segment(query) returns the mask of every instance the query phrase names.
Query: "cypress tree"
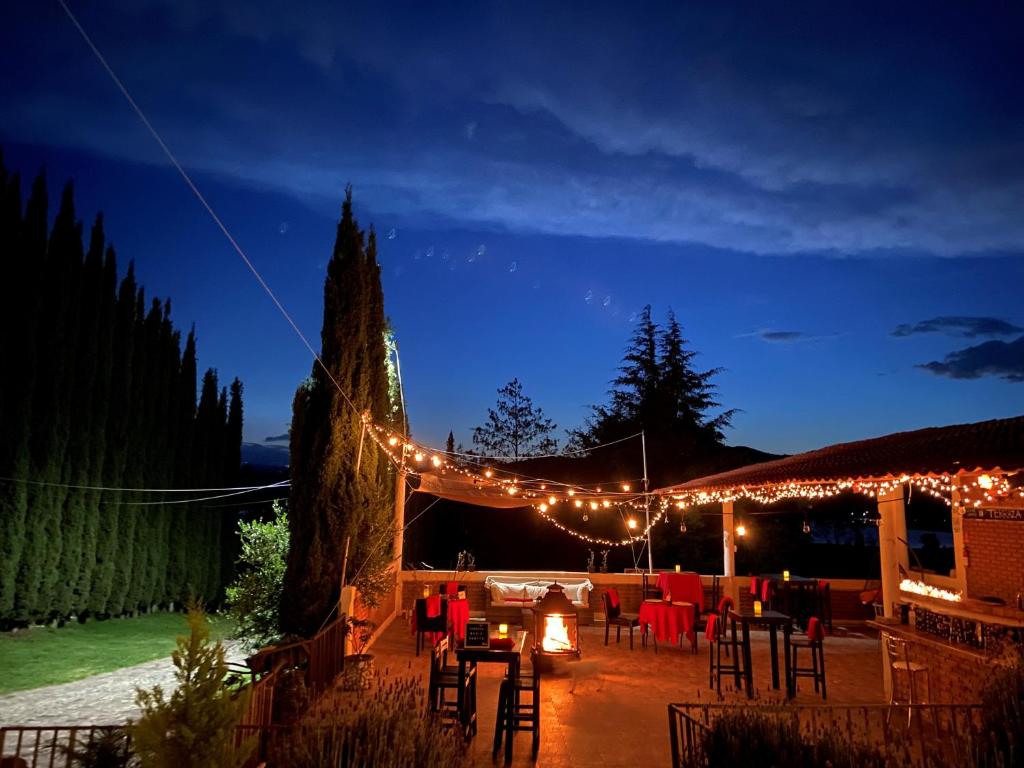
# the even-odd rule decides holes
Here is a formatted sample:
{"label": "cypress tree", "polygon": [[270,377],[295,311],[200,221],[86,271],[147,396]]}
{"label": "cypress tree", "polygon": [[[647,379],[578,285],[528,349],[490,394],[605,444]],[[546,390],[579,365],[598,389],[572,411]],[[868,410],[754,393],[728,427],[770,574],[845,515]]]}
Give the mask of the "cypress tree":
{"label": "cypress tree", "polygon": [[281,606],[282,630],[308,636],[318,629],[338,599],[342,554],[346,539],[350,538],[349,558],[355,572],[376,557],[390,557],[375,524],[388,514],[381,508],[389,507],[388,470],[370,441],[365,442],[358,474],[356,470],[363,411],[384,422],[390,412],[385,361],[383,300],[373,234],[366,246],[352,212],[351,188],[347,192],[325,283],[321,358],[330,376],[317,364],[294,398],[290,445],[292,481],[289,510],[290,547]]}
{"label": "cypress tree", "polygon": [[[103,476],[103,486],[110,488],[123,487],[131,426],[132,361],[135,353],[135,300],[137,285],[134,275],[134,263],[130,261],[127,271],[119,286],[115,308],[112,371],[110,389],[110,401],[112,405],[109,412]],[[127,496],[119,491],[104,491],[101,495],[96,569],[90,594],[90,609],[97,614],[119,614],[115,593],[115,579],[123,552],[121,500]]]}
{"label": "cypress tree", "polygon": [[[92,423],[94,416],[92,405],[96,374],[100,295],[103,284],[103,262],[105,245],[102,218],[99,214],[92,228],[89,247],[78,285],[81,299],[78,303],[78,316],[72,318],[71,333],[77,332],[74,343],[74,367],[65,396],[71,407],[68,449],[65,455],[62,477],[69,485],[84,486],[89,484],[90,476]],[[61,536],[63,545],[56,588],[54,612],[59,616],[67,616],[80,605],[77,596],[83,557],[88,547],[90,558],[94,558],[94,511],[86,506],[90,493],[82,488],[68,488],[65,493]]]}
{"label": "cypress tree", "polygon": [[21,560],[26,573],[21,614],[22,618],[42,618],[50,615],[54,608],[54,591],[63,544],[61,536],[64,456],[69,436],[69,405],[66,401],[66,386],[69,364],[74,359],[69,330],[68,314],[75,302],[73,280],[82,259],[81,229],[75,217],[72,183],[65,186],[49,241],[43,266],[43,282],[47,290],[45,303],[41,305],[37,342],[42,350],[38,356],[36,385],[33,394],[33,422],[30,442],[31,476],[46,485],[34,485],[29,488],[28,507],[32,512],[26,549]]}
{"label": "cypress tree", "polygon": [[[105,468],[108,455],[107,447],[108,423],[111,401],[111,384],[114,366],[113,359],[114,350],[117,285],[116,256],[113,247],[108,247],[105,253],[97,296],[96,370],[91,404],[92,421],[89,439],[89,486],[102,487],[105,481]],[[78,579],[76,611],[97,611],[92,591],[103,542],[101,537],[110,535],[108,510],[101,502],[101,491],[86,491],[85,507],[89,516],[83,536],[83,557]]]}
{"label": "cypress tree", "polygon": [[[194,475],[191,465],[196,412],[196,378],[197,374],[195,328],[188,333],[181,359],[174,405],[174,419],[177,425],[174,477],[175,486],[181,488],[191,487]],[[188,557],[190,550],[190,540],[196,521],[190,505],[175,505],[169,537],[169,570],[168,577],[171,599],[177,602],[184,602],[190,595],[190,577]]]}
{"label": "cypress tree", "polygon": [[[217,487],[220,471],[219,431],[218,384],[216,371],[211,368],[204,373],[196,414],[193,450],[194,464],[194,480],[199,487]],[[210,582],[211,572],[208,561],[213,545],[212,525],[210,512],[199,504],[192,504],[194,523],[190,534],[194,543],[189,555],[189,572],[190,586],[196,596],[206,598],[213,587]]]}

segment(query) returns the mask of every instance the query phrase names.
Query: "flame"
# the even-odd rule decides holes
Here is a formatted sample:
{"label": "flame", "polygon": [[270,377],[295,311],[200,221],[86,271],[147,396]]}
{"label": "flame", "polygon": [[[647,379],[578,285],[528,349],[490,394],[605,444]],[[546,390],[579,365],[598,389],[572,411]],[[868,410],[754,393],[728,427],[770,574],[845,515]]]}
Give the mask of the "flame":
{"label": "flame", "polygon": [[546,652],[553,653],[569,651],[573,650],[573,646],[570,640],[568,632],[568,627],[562,616],[557,615],[545,616],[545,630],[544,637],[542,641],[542,649]]}
{"label": "flame", "polygon": [[937,599],[955,602],[961,601],[962,595],[958,592],[953,592],[929,585],[921,581],[916,581],[909,579],[904,579],[900,585],[900,590]]}

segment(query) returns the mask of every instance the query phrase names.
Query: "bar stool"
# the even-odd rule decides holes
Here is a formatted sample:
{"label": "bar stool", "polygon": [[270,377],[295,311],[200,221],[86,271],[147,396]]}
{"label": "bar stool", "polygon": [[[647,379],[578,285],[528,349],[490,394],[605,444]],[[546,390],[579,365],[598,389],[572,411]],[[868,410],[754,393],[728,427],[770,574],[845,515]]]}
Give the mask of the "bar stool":
{"label": "bar stool", "polygon": [[[888,726],[894,706],[906,705],[908,710],[908,728],[911,724],[915,704],[925,704],[930,703],[930,670],[926,665],[911,661],[909,655],[909,644],[904,640],[887,633],[884,635],[886,651],[891,675],[891,690],[889,704],[889,710],[885,719]],[[898,700],[896,694],[897,676],[907,678],[908,700]],[[915,683],[917,679],[923,677],[927,693],[924,697],[918,696]],[[934,722],[935,715],[933,711],[932,716]]]}
{"label": "bar stool", "polygon": [[[429,598],[417,598],[415,602],[416,636],[416,655],[418,656],[423,646],[423,638],[425,634],[448,634],[448,604],[438,596],[433,596]],[[432,606],[439,611],[436,616],[428,615],[428,610]]]}
{"label": "bar stool", "polygon": [[[714,690],[716,686],[721,697],[721,680],[723,676],[736,675],[742,675],[742,641],[733,638],[726,631],[726,615],[711,614],[708,618],[707,627],[705,635],[709,645],[709,686]],[[732,663],[723,663],[722,652],[724,647],[728,659],[730,647],[732,651]]]}
{"label": "bar stool", "polygon": [[[431,711],[440,714],[445,721],[451,724],[458,724],[461,719],[458,704],[459,675],[457,666],[447,664],[448,639],[443,636],[433,647],[432,652],[428,688],[428,700]],[[467,669],[465,684],[464,700],[469,716],[465,721],[475,729],[476,711],[476,667],[472,666]],[[448,694],[450,690],[454,696],[449,700]]]}
{"label": "bar stool", "polygon": [[[824,633],[824,627],[820,619],[816,617],[811,617],[808,622],[806,636],[794,636],[789,640],[792,654],[790,687],[796,692],[798,677],[812,677],[814,682],[815,693],[819,693],[819,687],[823,699],[827,699],[824,653],[823,649]],[[800,667],[798,663],[798,651],[801,647],[809,649],[811,658],[811,665],[807,667]]]}
{"label": "bar stool", "polygon": [[[508,724],[507,718],[511,718],[511,728],[513,736],[516,731],[527,731],[532,733],[532,758],[536,759],[540,744],[541,673],[537,663],[537,652],[534,648],[531,652],[531,663],[532,669],[530,674],[518,673],[513,680],[506,674],[500,687],[492,755],[492,759],[497,758]],[[529,701],[524,701],[523,694],[529,694]]]}

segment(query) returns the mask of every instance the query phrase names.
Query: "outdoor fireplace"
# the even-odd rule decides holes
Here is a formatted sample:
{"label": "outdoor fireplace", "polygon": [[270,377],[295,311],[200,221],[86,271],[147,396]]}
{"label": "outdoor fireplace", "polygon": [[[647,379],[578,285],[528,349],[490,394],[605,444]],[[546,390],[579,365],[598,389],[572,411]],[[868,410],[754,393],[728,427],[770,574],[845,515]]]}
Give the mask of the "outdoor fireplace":
{"label": "outdoor fireplace", "polygon": [[573,603],[564,595],[564,588],[555,582],[549,588],[544,597],[539,600],[533,609],[534,617],[534,643],[539,655],[551,657],[580,655],[577,611]]}

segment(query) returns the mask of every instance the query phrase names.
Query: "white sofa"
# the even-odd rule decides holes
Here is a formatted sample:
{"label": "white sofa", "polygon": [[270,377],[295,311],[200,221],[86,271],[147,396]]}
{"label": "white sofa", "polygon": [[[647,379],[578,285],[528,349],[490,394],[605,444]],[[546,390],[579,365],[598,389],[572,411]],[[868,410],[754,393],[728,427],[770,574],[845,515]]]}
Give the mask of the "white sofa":
{"label": "white sofa", "polygon": [[556,582],[564,588],[565,595],[578,608],[589,609],[589,594],[593,589],[593,583],[587,578],[572,574],[546,573],[533,574],[529,573],[517,573],[506,575],[489,575],[483,583],[489,592],[488,605],[493,608],[532,608],[537,599],[542,598],[547,592],[549,586]]}

